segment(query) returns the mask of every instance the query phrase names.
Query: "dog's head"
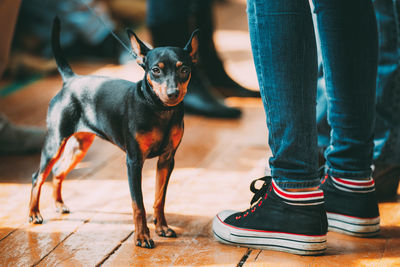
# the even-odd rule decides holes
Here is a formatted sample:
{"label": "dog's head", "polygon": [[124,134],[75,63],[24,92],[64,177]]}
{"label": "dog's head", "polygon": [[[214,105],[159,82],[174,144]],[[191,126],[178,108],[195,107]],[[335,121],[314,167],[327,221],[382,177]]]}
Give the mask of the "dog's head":
{"label": "dog's head", "polygon": [[191,77],[192,66],[197,62],[198,52],[198,30],[195,30],[192,34],[188,42],[184,48],[172,47],[160,47],[151,49],[140,40],[133,31],[128,30],[128,35],[131,42],[133,53],[135,54],[137,63],[145,69],[145,77],[148,83],[154,92],[165,106],[176,106],[182,101],[187,91],[187,87]]}

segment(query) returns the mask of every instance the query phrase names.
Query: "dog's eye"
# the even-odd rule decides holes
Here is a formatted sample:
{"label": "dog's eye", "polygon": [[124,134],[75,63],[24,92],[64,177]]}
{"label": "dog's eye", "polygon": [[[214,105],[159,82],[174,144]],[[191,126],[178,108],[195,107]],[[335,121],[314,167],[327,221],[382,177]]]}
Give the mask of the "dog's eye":
{"label": "dog's eye", "polygon": [[151,70],[153,74],[157,74],[157,75],[161,73],[161,69],[158,67],[153,67]]}
{"label": "dog's eye", "polygon": [[183,74],[187,74],[191,71],[190,70],[188,67],[184,66],[180,69],[180,72]]}

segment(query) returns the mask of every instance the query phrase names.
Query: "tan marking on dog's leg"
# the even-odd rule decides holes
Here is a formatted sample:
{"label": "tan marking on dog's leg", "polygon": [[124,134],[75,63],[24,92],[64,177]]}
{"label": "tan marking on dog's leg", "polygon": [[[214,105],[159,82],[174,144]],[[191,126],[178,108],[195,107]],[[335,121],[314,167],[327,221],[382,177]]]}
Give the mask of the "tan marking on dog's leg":
{"label": "tan marking on dog's leg", "polygon": [[83,159],[94,140],[96,134],[81,132],[79,132],[70,137],[67,142],[63,153],[58,161],[55,165],[53,169],[54,176],[53,179],[53,196],[57,212],[64,213],[69,213],[69,209],[64,203],[62,197],[61,190],[63,181],[70,171],[74,169],[79,162]]}
{"label": "tan marking on dog's leg", "polygon": [[172,143],[173,149],[177,149],[182,139],[184,130],[182,126],[176,126],[178,127],[173,127],[171,130],[170,138]]}
{"label": "tan marking on dog's leg", "polygon": [[135,227],[134,234],[134,238],[136,246],[138,246],[146,248],[154,248],[154,241],[150,238],[150,234],[148,226],[147,228],[146,213],[144,207],[143,210],[139,208],[135,202],[133,200],[132,205],[133,211],[133,215]]}
{"label": "tan marking on dog's leg", "polygon": [[155,128],[151,130],[151,131],[143,133],[136,133],[135,138],[143,155],[146,155],[149,150],[154,143],[158,142],[162,139],[162,135],[159,129]]}
{"label": "tan marking on dog's leg", "polygon": [[160,162],[158,163],[157,168],[156,180],[155,197],[154,206],[153,204],[154,212],[154,216],[155,230],[158,235],[164,237],[176,237],[176,233],[172,229],[168,227],[164,212],[166,193],[169,179],[172,171],[173,165],[173,161],[169,164],[160,166]]}
{"label": "tan marking on dog's leg", "polygon": [[40,213],[39,208],[39,203],[41,188],[49,174],[52,168],[57,161],[60,157],[65,147],[66,142],[68,139],[63,140],[55,156],[49,160],[44,168],[41,172],[37,174],[38,176],[36,182],[32,185],[30,202],[29,207],[29,221],[36,224],[39,224],[43,222],[43,219]]}

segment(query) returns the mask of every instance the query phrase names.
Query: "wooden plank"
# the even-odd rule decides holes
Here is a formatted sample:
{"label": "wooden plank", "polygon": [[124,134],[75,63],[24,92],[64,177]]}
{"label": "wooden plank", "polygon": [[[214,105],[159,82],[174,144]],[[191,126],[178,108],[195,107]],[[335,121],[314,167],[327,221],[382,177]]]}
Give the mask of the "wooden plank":
{"label": "wooden plank", "polygon": [[[47,190],[44,187],[43,196],[42,214],[45,220],[43,225],[35,225],[25,224],[0,242],[0,259],[7,259],[7,263],[14,266],[31,265],[39,262],[61,244],[87,223],[93,217],[100,211],[107,208],[112,199],[105,197],[110,194],[115,187],[122,188],[121,184],[114,184],[106,180],[102,182],[84,179],[86,180],[75,180],[65,182],[65,191],[73,193],[67,194],[68,204],[72,210],[71,214],[61,215],[55,213],[53,209],[48,207],[50,200],[50,194],[45,194]],[[21,250],[14,248],[23,246]],[[93,235],[94,239],[99,236]],[[93,173],[93,175],[98,175],[98,173]],[[74,188],[74,192],[69,190]],[[94,210],[94,212],[89,211]]]}
{"label": "wooden plank", "polygon": [[[132,215],[128,212],[124,213],[120,213],[114,212],[113,206],[115,206],[115,202],[110,200],[103,202],[103,200],[98,199],[98,202],[89,207],[85,207],[83,211],[76,212],[82,214],[85,219],[84,223],[67,239],[62,242],[46,257],[41,260],[38,266],[93,266],[102,261],[113,248],[118,246],[121,241],[130,235],[133,231]],[[116,183],[104,182],[102,183],[107,184],[106,190],[102,192],[105,195],[110,194],[110,190],[114,191],[121,187],[121,180]],[[95,210],[90,214],[89,209]],[[85,199],[81,197],[81,202]],[[100,208],[99,205],[103,204]]]}
{"label": "wooden plank", "polygon": [[309,257],[311,256],[304,257],[287,253],[280,252],[274,251],[260,250],[254,249],[249,257],[246,262],[244,266],[280,266],[284,267],[285,266],[290,267],[294,266],[298,267],[305,266],[310,266],[313,261],[314,261],[314,257]]}

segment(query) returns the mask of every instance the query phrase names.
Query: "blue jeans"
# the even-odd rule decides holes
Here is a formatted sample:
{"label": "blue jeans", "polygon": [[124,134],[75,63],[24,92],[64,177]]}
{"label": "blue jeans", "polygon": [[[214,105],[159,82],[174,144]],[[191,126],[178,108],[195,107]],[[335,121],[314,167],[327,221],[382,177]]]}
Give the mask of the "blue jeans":
{"label": "blue jeans", "polygon": [[[379,49],[378,74],[376,84],[376,118],[374,144],[375,144],[373,157],[374,163],[395,164],[400,164],[400,19],[399,15],[400,1],[384,0],[374,0],[374,7],[378,24],[379,40]],[[329,144],[329,140],[330,128],[327,122],[326,93],[325,81],[322,70],[318,80],[317,114],[318,134],[318,143],[321,149],[325,149]]]}
{"label": "blue jeans", "polygon": [[[253,55],[263,102],[266,114],[269,133],[269,144],[273,155],[269,161],[272,176],[282,188],[299,188],[319,186],[316,110],[317,68],[317,52],[311,11],[308,0],[248,0],[247,10]],[[327,173],[335,177],[358,179],[370,177],[373,149],[373,132],[375,112],[375,83],[377,68],[377,29],[372,3],[368,0],[314,0],[315,12],[317,16],[322,55],[325,72],[328,101],[328,121],[332,129],[330,142],[325,154],[327,161]]]}

